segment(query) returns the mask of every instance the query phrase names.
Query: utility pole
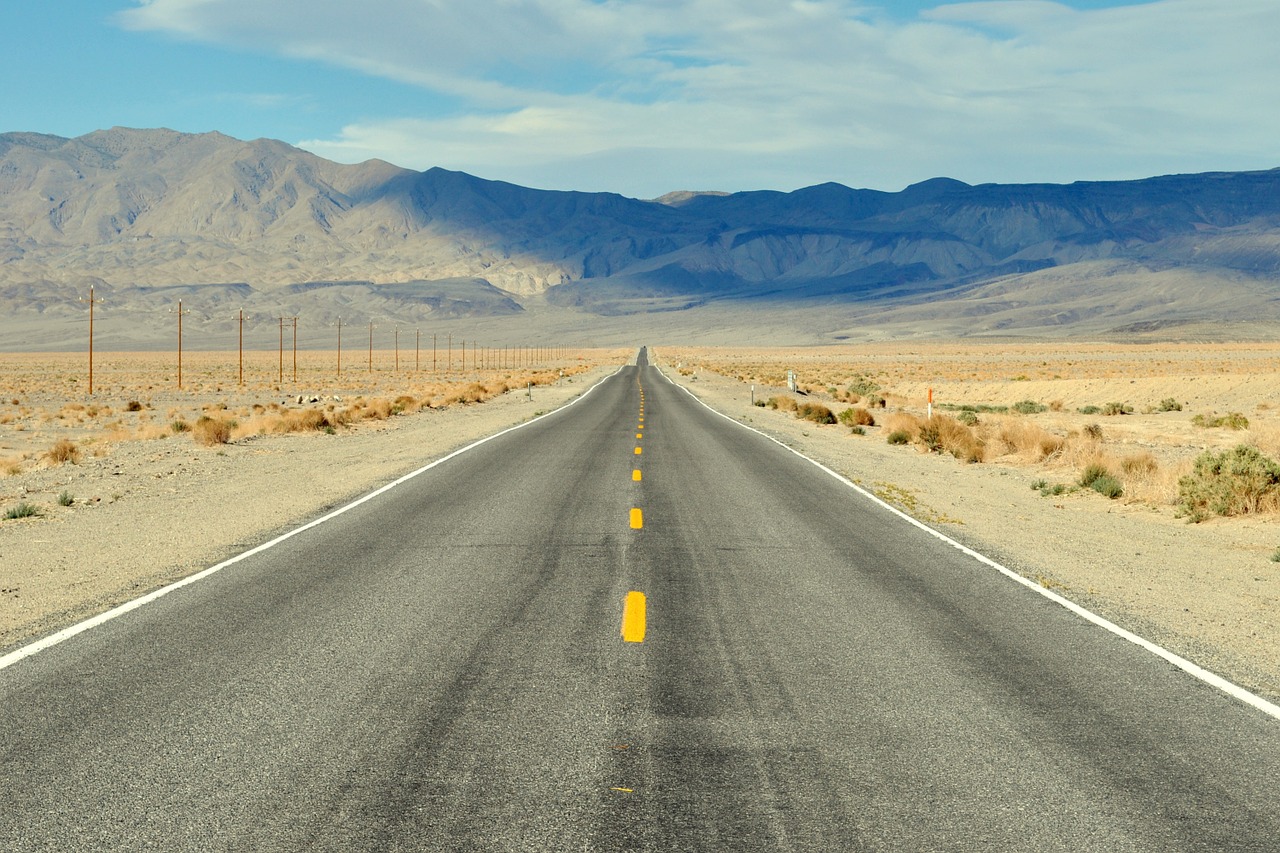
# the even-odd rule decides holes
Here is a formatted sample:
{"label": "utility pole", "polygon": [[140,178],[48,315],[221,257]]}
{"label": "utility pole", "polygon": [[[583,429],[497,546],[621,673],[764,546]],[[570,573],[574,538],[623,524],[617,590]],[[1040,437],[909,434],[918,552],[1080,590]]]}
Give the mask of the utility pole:
{"label": "utility pole", "polygon": [[337,376],[340,380],[341,372],[341,352],[342,346],[341,337],[342,319],[339,315],[337,322]]}
{"label": "utility pole", "polygon": [[104,302],[105,300],[95,298],[94,293],[94,287],[91,285],[88,299],[81,298],[77,300],[83,303],[87,302],[89,306],[89,343],[88,354],[89,358],[88,375],[88,394],[93,395],[93,373],[94,333],[94,305]]}
{"label": "utility pole", "polygon": [[182,300],[178,300],[178,305],[176,312],[170,311],[177,314],[178,324],[177,351],[177,382],[179,390],[182,390],[183,385],[182,380],[182,349],[183,315],[191,312],[184,311],[182,307]]}

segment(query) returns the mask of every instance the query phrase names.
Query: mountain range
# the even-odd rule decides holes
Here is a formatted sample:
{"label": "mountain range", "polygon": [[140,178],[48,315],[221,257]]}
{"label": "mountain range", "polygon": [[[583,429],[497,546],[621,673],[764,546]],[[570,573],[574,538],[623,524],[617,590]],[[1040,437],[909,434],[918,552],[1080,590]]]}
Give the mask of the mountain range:
{"label": "mountain range", "polygon": [[343,166],[274,140],[241,141],[220,134],[115,128],[70,139],[30,132],[0,135],[0,349],[57,348],[76,339],[89,284],[107,299],[103,310],[119,318],[118,345],[168,327],[146,319],[179,300],[205,317],[210,339],[229,332],[231,308],[244,308],[261,324],[277,316],[306,314],[315,328],[337,320],[479,329],[494,338],[575,334],[603,342],[663,339],[715,342],[731,334],[759,342],[813,342],[891,337],[1236,335],[1265,336],[1280,317],[1280,170],[1167,176],[1124,182],[974,186],[940,177],[891,193],[824,184],[789,192],[677,192],[649,201],[613,194],[536,190],[437,168],[418,173],[377,160]]}

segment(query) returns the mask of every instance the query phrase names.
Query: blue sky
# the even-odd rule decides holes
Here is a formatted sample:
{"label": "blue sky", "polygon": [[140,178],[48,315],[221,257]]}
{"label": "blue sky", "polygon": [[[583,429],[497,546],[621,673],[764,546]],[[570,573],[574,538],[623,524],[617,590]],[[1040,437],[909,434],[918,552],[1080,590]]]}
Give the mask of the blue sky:
{"label": "blue sky", "polygon": [[1157,0],[1150,2],[1003,0],[952,3],[870,0],[61,0],[7,4],[0,16],[0,53],[6,71],[0,128],[73,136],[116,125],[277,138],[345,163],[376,157],[419,170],[435,165],[535,187],[611,191],[647,198],[675,189],[789,189],[829,181],[890,191],[941,174],[972,183],[1123,179],[1178,172],[1279,167],[1280,5],[1276,0]]}

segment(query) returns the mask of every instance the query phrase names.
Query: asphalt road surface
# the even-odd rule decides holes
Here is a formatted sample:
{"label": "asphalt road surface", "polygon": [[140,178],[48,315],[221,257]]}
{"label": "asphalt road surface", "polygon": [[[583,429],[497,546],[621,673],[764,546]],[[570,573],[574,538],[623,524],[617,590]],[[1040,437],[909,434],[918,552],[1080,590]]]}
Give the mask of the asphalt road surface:
{"label": "asphalt road surface", "polygon": [[0,670],[0,850],[124,850],[735,851],[1173,851],[1280,850],[1280,723],[1084,620],[910,525],[795,455],[707,410],[648,366],[644,355],[570,407],[480,445],[333,519],[145,606]]}

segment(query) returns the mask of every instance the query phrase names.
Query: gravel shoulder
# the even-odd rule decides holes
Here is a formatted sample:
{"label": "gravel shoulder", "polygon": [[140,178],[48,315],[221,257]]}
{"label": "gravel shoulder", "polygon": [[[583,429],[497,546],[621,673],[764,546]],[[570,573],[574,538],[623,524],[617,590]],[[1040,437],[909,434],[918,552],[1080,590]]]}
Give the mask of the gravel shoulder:
{"label": "gravel shoulder", "polygon": [[[1273,701],[1280,701],[1280,571],[1270,558],[1280,538],[1273,518],[1217,519],[1191,526],[1168,511],[1110,501],[1089,492],[1046,498],[1029,487],[1037,474],[1031,469],[993,464],[964,464],[948,456],[923,453],[912,446],[889,446],[875,428],[858,437],[842,426],[819,426],[788,413],[753,406],[748,385],[705,370],[687,377],[663,363],[663,372],[717,410],[762,431],[840,473],[923,522],[1108,619]],[[755,388],[761,398],[786,392],[784,388]]]}

